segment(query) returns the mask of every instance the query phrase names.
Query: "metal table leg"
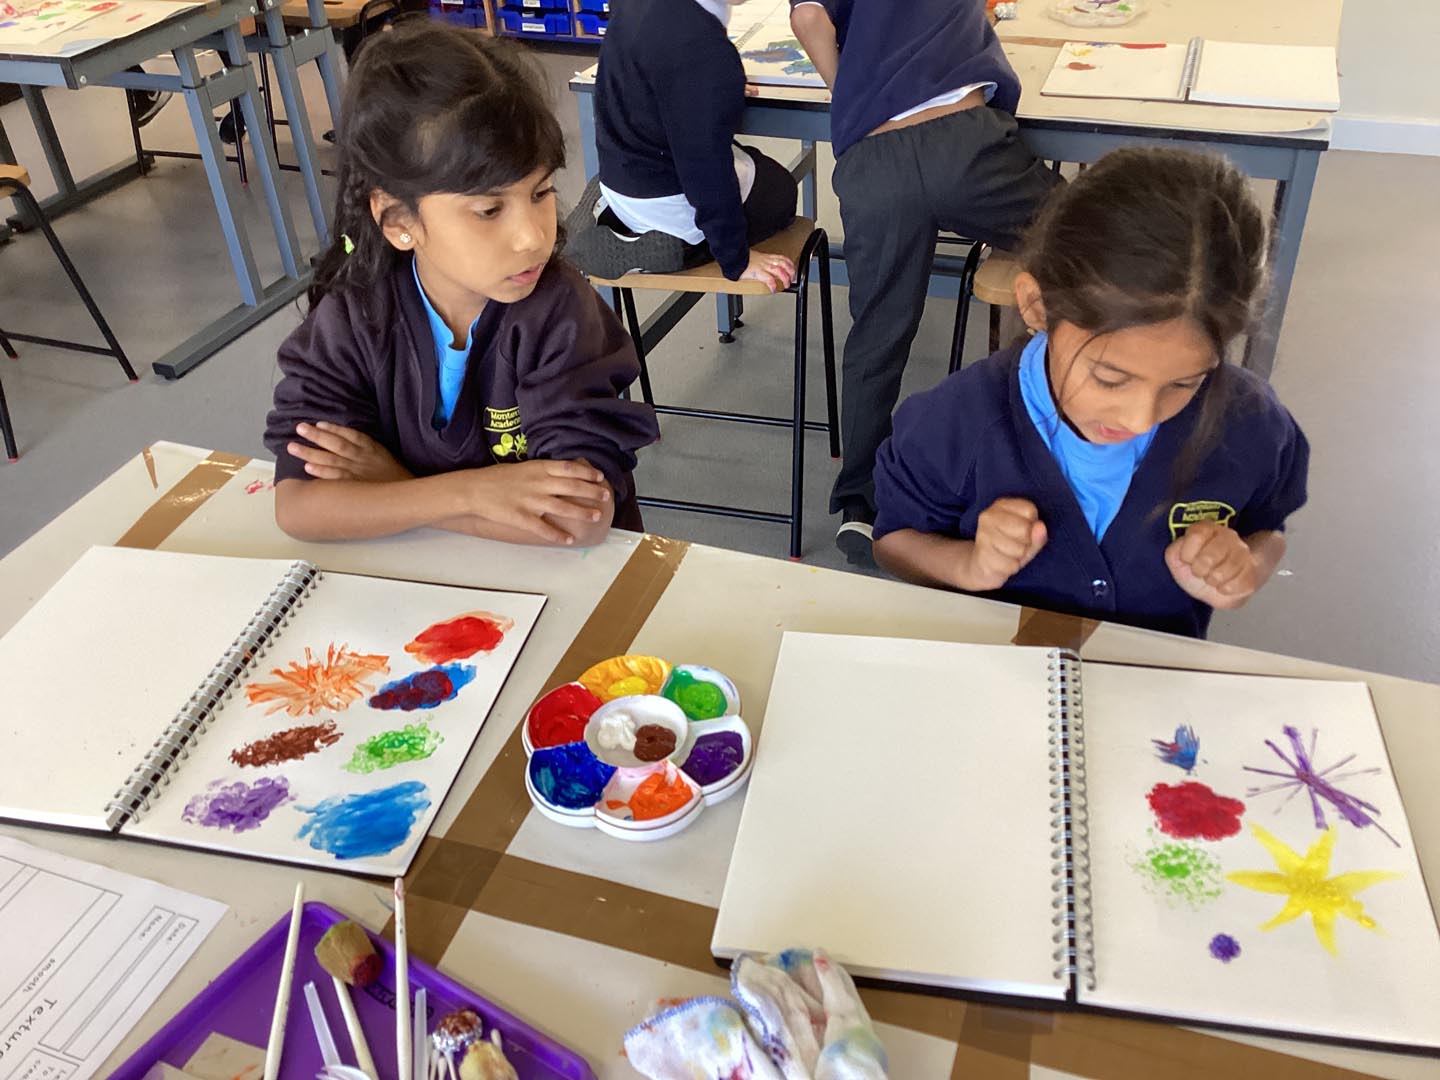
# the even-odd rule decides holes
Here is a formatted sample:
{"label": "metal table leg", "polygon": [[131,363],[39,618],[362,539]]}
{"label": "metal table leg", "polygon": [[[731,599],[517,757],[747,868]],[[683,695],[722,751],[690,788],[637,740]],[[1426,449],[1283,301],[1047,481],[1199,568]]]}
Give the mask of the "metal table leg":
{"label": "metal table leg", "polygon": [[1278,180],[1274,204],[1272,248],[1270,266],[1272,278],[1270,291],[1258,326],[1248,339],[1243,363],[1245,367],[1266,380],[1271,376],[1288,297],[1293,277],[1320,156],[1319,150],[1295,152],[1290,178]]}

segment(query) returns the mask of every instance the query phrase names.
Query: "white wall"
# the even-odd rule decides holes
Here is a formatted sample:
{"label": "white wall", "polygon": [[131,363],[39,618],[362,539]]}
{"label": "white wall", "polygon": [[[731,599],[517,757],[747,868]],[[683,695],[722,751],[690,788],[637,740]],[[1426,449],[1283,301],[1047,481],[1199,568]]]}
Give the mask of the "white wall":
{"label": "white wall", "polygon": [[1342,107],[1333,127],[1335,148],[1440,155],[1440,3],[1435,0],[1348,0],[1343,9],[1339,49]]}

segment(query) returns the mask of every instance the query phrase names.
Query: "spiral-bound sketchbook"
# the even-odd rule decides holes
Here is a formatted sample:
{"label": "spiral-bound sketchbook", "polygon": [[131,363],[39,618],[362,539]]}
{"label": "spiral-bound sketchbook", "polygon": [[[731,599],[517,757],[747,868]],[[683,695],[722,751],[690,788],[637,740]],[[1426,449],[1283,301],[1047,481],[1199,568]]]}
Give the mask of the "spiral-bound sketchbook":
{"label": "spiral-bound sketchbook", "polygon": [[387,877],[404,872],[467,756],[544,604],[546,597],[325,572],[308,563],[93,547],[0,641],[1,735],[0,818],[87,830]]}
{"label": "spiral-bound sketchbook", "polygon": [[716,956],[821,944],[859,976],[969,992],[1025,997],[1200,1023],[1429,1050],[1440,1050],[1440,934],[1369,694],[1363,684],[1099,665],[1056,650],[786,632],[782,643],[712,945]]}

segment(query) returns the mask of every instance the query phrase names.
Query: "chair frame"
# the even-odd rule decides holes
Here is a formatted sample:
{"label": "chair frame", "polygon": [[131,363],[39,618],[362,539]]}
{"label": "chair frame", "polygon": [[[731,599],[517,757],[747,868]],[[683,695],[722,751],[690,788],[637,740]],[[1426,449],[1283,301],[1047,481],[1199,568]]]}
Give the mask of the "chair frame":
{"label": "chair frame", "polygon": [[[789,418],[660,404],[654,401],[642,331],[631,286],[612,285],[612,295],[618,311],[622,312],[639,358],[641,395],[656,413],[743,424],[792,428],[791,504],[789,513],[692,501],[643,496],[636,498],[640,506],[790,525],[790,559],[800,559],[803,528],[804,439],[807,431],[827,431],[832,459],[841,456],[828,236],[822,227],[812,230],[797,261],[797,276],[786,292],[795,296],[795,330],[793,412]],[[827,417],[825,422],[807,420],[805,414],[810,272],[812,263],[818,263]]]}

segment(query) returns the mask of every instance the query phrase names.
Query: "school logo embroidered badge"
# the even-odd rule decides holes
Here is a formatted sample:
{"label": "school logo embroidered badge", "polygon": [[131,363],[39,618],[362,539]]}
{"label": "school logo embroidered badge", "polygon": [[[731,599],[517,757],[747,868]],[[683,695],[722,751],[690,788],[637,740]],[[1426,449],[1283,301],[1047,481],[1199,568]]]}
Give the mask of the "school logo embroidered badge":
{"label": "school logo embroidered badge", "polygon": [[520,411],[518,405],[503,409],[485,408],[485,430],[490,437],[490,447],[493,457],[498,461],[526,461],[526,437],[521,429]]}
{"label": "school logo embroidered badge", "polygon": [[1227,526],[1236,514],[1235,509],[1227,503],[1211,500],[1201,500],[1187,503],[1177,503],[1172,506],[1169,518],[1169,527],[1172,540],[1183,536],[1190,526],[1200,522],[1214,522],[1222,526]]}

